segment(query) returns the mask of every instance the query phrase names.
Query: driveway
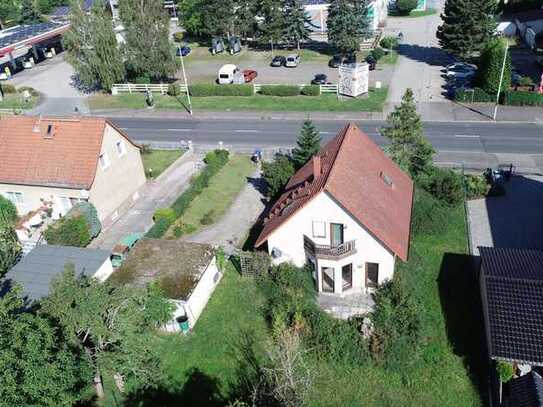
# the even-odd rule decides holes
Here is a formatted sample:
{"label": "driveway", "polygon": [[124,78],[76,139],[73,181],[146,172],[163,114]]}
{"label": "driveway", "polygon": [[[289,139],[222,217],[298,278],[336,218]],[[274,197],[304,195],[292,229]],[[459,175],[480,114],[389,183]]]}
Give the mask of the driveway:
{"label": "driveway", "polygon": [[39,91],[43,96],[40,105],[33,109],[30,113],[36,114],[53,115],[69,115],[74,113],[76,106],[81,113],[88,113],[89,109],[86,100],[86,95],[76,89],[73,83],[74,70],[70,64],[65,61],[64,54],[59,54],[52,59],[43,61],[37,64],[31,69],[22,71],[14,75],[7,83],[11,84],[17,87],[24,86],[29,86]]}
{"label": "driveway", "polygon": [[199,158],[191,152],[187,152],[170,166],[167,170],[154,180],[147,182],[140,191],[140,197],[134,206],[118,218],[118,220],[109,227],[101,232],[99,236],[91,242],[90,247],[99,248],[107,250],[111,250],[120,239],[127,234],[136,232],[145,233],[153,224],[153,214],[156,209],[170,206],[181,193],[188,187],[190,179],[198,169]]}
{"label": "driveway", "polygon": [[468,212],[470,231],[470,242],[473,254],[479,255],[477,246],[485,246],[507,248],[528,248],[543,249],[543,213],[540,208],[543,201],[543,176],[514,176],[506,186],[506,195],[501,197],[491,197],[483,199],[468,201]]}

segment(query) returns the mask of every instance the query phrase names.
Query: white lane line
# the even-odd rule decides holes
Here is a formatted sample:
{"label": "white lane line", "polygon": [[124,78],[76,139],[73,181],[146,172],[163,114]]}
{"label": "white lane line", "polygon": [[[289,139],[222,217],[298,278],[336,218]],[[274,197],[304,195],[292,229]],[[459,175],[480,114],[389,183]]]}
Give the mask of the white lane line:
{"label": "white lane line", "polygon": [[480,136],[478,135],[455,135],[455,137],[460,138],[480,138]]}
{"label": "white lane line", "polygon": [[258,133],[258,130],[252,130],[248,129],[246,130],[236,130],[233,132],[240,133]]}
{"label": "white lane line", "polygon": [[168,131],[177,131],[188,132],[193,131],[193,129],[179,128],[173,128],[169,129],[165,129]]}

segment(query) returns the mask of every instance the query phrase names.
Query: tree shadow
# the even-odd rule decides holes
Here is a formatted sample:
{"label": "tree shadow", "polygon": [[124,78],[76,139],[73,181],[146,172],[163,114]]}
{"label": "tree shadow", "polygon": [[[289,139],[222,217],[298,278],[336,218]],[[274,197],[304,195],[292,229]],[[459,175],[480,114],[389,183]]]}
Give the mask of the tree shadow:
{"label": "tree shadow", "polygon": [[444,50],[438,47],[428,46],[430,47],[411,44],[400,43],[398,47],[398,53],[410,59],[428,64],[434,66],[445,66],[453,62],[454,58]]}
{"label": "tree shadow", "polygon": [[487,354],[484,324],[482,312],[478,279],[478,267],[479,259],[470,255],[445,253],[442,260],[438,281],[441,305],[445,320],[447,335],[455,354],[463,358],[465,367],[474,386],[478,391],[482,402],[486,404],[488,399],[488,388],[489,360]]}

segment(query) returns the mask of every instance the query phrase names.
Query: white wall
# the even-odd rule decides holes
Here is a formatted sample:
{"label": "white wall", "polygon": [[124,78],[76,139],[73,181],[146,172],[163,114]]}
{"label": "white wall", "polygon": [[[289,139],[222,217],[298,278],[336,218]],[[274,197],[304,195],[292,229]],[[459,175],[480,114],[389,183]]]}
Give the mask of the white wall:
{"label": "white wall", "polygon": [[113,272],[113,267],[109,258],[108,258],[96,272],[93,276],[93,277],[97,279],[101,282],[104,282]]}
{"label": "white wall", "polygon": [[[394,270],[394,256],[381,242],[377,240],[349,214],[342,209],[326,192],[321,192],[268,237],[268,247],[270,252],[277,247],[282,253],[282,257],[274,261],[279,262],[290,261],[301,268],[307,261],[304,247],[303,235],[307,236],[317,244],[330,245],[330,223],[340,223],[344,225],[344,241],[356,240],[356,254],[339,261],[319,260],[317,265],[319,269],[324,266],[333,266],[337,275],[341,275],[341,266],[349,263],[353,263],[353,290],[360,290],[364,288],[365,280],[365,262],[379,263],[379,283],[392,278]],[[313,221],[324,221],[326,237],[322,238],[313,236]]]}

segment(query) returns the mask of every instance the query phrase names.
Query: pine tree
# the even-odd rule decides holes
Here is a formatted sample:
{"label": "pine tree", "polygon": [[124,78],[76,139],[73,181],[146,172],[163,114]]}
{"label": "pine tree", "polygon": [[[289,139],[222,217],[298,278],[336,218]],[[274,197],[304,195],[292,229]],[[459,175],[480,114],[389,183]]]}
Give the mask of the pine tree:
{"label": "pine tree", "polygon": [[[497,94],[500,87],[500,79],[503,65],[504,53],[506,50],[506,45],[502,39],[496,39],[491,41],[483,51],[481,55],[479,67],[477,74],[477,81],[480,87],[488,93],[493,94]],[[507,54],[501,89],[503,91],[508,89],[511,85],[511,60],[510,53]]]}
{"label": "pine tree", "polygon": [[116,37],[111,24],[111,17],[106,12],[103,1],[96,1],[88,14],[83,8],[81,0],[72,3],[72,14],[70,19],[71,29],[64,35],[64,45],[67,51],[67,59],[73,66],[81,82],[88,88],[100,87],[106,90],[110,90],[113,84],[123,80],[125,73],[123,59],[117,43]]}
{"label": "pine tree", "polygon": [[284,36],[290,43],[296,43],[298,50],[300,49],[300,42],[309,39],[310,32],[309,25],[311,22],[311,18],[305,10],[300,0],[285,0],[284,21]]}
{"label": "pine tree", "polygon": [[167,78],[176,71],[177,65],[169,39],[169,17],[163,6],[162,0],[119,0],[119,8],[121,20],[125,29],[125,49],[129,73],[134,76],[147,76],[157,80]]}
{"label": "pine tree", "polygon": [[427,168],[431,163],[434,152],[433,148],[423,135],[423,129],[421,119],[417,112],[412,90],[408,88],[403,96],[400,106],[397,106],[394,111],[390,113],[387,119],[388,126],[381,129],[381,134],[390,140],[390,144],[386,147],[386,151],[399,166],[413,177],[415,177]]}
{"label": "pine tree", "polygon": [[19,23],[24,25],[37,23],[41,21],[39,5],[35,0],[21,0],[21,13],[19,19]]}
{"label": "pine tree", "polygon": [[275,44],[280,41],[283,35],[284,27],[284,18],[282,4],[281,0],[261,0],[259,5],[260,13],[259,13],[262,20],[258,27],[260,40],[271,45],[272,54],[274,45]]}
{"label": "pine tree", "polygon": [[308,162],[311,158],[314,155],[319,151],[321,138],[318,131],[315,127],[311,120],[308,119],[304,121],[300,134],[297,139],[297,147],[293,149],[292,157],[296,169],[300,168]]}
{"label": "pine tree", "polygon": [[446,0],[444,11],[441,16],[443,23],[438,28],[437,37],[442,48],[460,58],[465,60],[471,58],[484,48],[488,42],[494,35],[497,25],[495,17],[496,9],[498,3],[494,0]]}
{"label": "pine tree", "polygon": [[327,20],[328,38],[330,43],[343,53],[350,53],[358,50],[362,41],[370,36],[368,10],[369,0],[333,0],[330,5]]}

